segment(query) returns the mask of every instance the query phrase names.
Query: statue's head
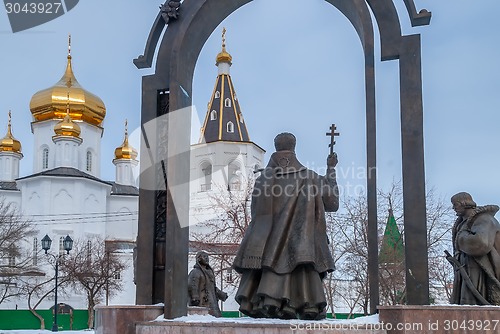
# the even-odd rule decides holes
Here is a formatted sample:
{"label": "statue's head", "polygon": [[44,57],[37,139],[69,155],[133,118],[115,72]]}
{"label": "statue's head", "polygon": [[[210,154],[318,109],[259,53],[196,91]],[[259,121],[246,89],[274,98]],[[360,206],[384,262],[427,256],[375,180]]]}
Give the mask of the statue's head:
{"label": "statue's head", "polygon": [[451,201],[453,205],[453,209],[460,215],[462,210],[476,208],[476,204],[469,193],[465,192],[459,192],[451,197]]}
{"label": "statue's head", "polygon": [[290,151],[295,152],[296,141],[296,137],[291,133],[284,132],[277,135],[274,140],[274,144],[276,149],[276,151]]}
{"label": "statue's head", "polygon": [[207,253],[203,251],[199,251],[196,256],[196,262],[202,265],[208,265],[209,263],[209,257]]}

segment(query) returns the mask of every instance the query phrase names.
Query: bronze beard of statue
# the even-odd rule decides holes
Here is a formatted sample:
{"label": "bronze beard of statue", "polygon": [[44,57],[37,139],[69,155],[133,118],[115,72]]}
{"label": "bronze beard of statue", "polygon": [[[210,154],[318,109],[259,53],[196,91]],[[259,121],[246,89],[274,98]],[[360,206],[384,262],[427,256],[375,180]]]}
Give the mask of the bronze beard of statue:
{"label": "bronze beard of statue", "polygon": [[251,203],[251,222],[246,231],[234,261],[234,269],[242,275],[236,298],[241,312],[252,317],[263,317],[289,319],[320,319],[326,316],[326,300],[321,279],[335,269],[334,261],[329,249],[326,227],[325,211],[332,212],[338,210],[339,202],[335,171],[337,160],[336,154],[331,154],[327,161],[327,176],[321,176],[303,166],[297,159],[295,153],[295,135],[288,133],[282,133],[275,138],[276,151],[271,157],[269,163],[256,180]]}
{"label": "bronze beard of statue", "polygon": [[208,307],[210,314],[216,317],[221,317],[222,315],[218,304],[218,300],[225,301],[228,297],[227,293],[224,292],[217,288],[215,282],[215,276],[213,270],[209,264],[209,258],[207,252],[199,251],[196,256],[196,262],[188,277],[188,292],[190,300],[190,306]]}
{"label": "bronze beard of statue", "polygon": [[458,217],[453,227],[452,236],[454,251],[454,256],[460,265],[455,271],[454,284],[450,303],[455,304],[484,305],[500,305],[500,223],[493,217],[499,209],[497,205],[477,206],[469,193],[462,192],[454,195],[451,199],[453,207]]}

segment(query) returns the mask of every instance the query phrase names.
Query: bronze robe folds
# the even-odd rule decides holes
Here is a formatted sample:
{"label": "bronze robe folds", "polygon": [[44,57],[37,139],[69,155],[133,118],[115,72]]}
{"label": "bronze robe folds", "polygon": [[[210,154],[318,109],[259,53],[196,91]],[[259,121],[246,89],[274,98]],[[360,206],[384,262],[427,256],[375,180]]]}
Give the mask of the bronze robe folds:
{"label": "bronze robe folds", "polygon": [[338,191],[333,168],[329,169],[327,177],[323,177],[301,165],[296,158],[294,153],[289,151],[281,151],[273,154],[268,165],[257,179],[252,197],[252,219],[239,248],[234,263],[235,270],[243,275],[236,297],[241,312],[254,317],[298,318],[313,319],[324,317],[326,302],[321,281],[327,273],[335,270],[334,261],[329,249],[326,228],[325,211],[336,211],[338,207]]}
{"label": "bronze robe folds", "polygon": [[[481,295],[492,305],[500,305],[500,225],[493,215],[500,209],[495,205],[489,205],[475,208],[473,215],[466,220],[462,220],[462,216],[458,218],[453,228],[453,233],[454,255],[465,269],[472,282],[473,285]],[[470,289],[466,284],[460,273],[456,271],[455,274],[454,287],[450,302],[454,304],[463,304],[478,305],[482,304],[473,294]]]}

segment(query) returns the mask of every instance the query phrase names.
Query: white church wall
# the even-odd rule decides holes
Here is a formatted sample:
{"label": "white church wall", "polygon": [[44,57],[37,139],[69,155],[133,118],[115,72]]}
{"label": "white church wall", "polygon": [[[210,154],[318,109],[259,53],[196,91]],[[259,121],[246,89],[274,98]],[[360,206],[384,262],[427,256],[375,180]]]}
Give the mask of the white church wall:
{"label": "white church wall", "polygon": [[[45,120],[47,121],[35,122],[32,123],[32,131],[34,135],[34,152],[37,152],[36,156],[33,160],[33,173],[37,173],[47,169],[52,169],[55,165],[55,145],[52,141],[52,138],[55,134],[53,130],[55,125],[58,122],[55,120]],[[43,153],[44,149],[48,149],[48,163],[44,167],[43,157]]]}
{"label": "white church wall", "polygon": [[[80,125],[81,131],[80,137],[85,139],[82,143],[79,148],[79,156],[80,170],[97,177],[100,177],[101,161],[100,163],[101,151],[101,140],[103,129],[99,127],[82,122],[83,123],[77,123]],[[92,163],[89,170],[87,167],[87,152],[92,152]]]}
{"label": "white church wall", "polygon": [[137,236],[137,232],[138,224],[137,226],[138,214],[138,196],[121,196],[111,195],[108,200],[107,212],[110,214],[106,221],[106,237],[111,240],[126,240],[135,242]]}
{"label": "white church wall", "polygon": [[0,203],[2,202],[7,205],[7,204],[12,203],[12,204],[16,209],[17,210],[21,212],[21,208],[22,196],[20,191],[4,190],[0,190]]}
{"label": "white church wall", "polygon": [[111,294],[108,299],[108,305],[135,305],[135,288],[134,277],[133,258],[133,254],[131,250],[124,250],[117,253],[116,254],[125,265],[125,269],[120,276],[114,277],[114,279],[120,280],[123,285],[122,291],[118,293]]}
{"label": "white church wall", "polygon": [[[80,136],[83,140],[77,150],[77,168],[96,177],[100,177],[100,172],[101,164],[100,164],[102,128],[82,122],[77,122],[81,130]],[[56,160],[56,146],[52,140],[54,134],[54,126],[60,121],[56,120],[48,120],[46,121],[36,122],[32,123],[32,131],[34,135],[34,146],[36,149],[36,157],[33,161],[33,172],[36,173],[57,167]],[[87,167],[87,153],[89,150],[92,154],[92,162],[90,170]],[[43,151],[46,147],[48,150],[48,165],[44,166]]]}

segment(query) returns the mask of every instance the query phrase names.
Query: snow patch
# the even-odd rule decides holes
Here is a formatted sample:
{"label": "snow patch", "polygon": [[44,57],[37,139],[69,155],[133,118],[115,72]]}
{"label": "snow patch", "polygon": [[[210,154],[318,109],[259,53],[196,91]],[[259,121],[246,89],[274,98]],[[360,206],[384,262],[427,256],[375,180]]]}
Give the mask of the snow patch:
{"label": "snow patch", "polygon": [[212,323],[216,322],[221,323],[250,324],[248,323],[257,324],[274,324],[285,325],[305,323],[338,323],[375,324],[379,323],[379,318],[378,313],[374,315],[360,317],[353,319],[327,319],[316,321],[292,319],[294,320],[271,319],[266,317],[265,319],[259,318],[242,317],[240,318],[218,318],[211,315],[190,315],[172,319],[165,319],[162,314],[153,321],[172,322],[201,323]]}

